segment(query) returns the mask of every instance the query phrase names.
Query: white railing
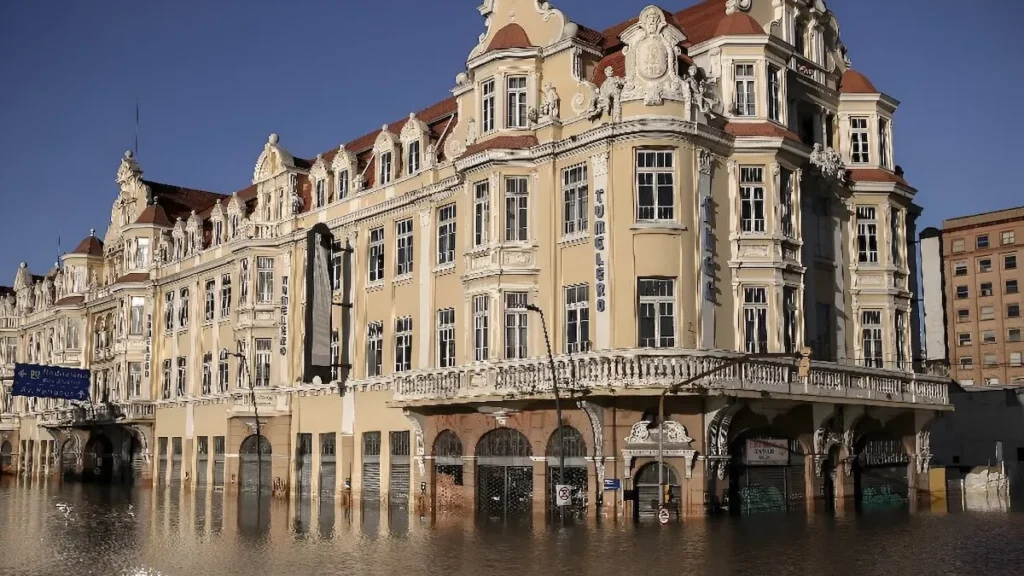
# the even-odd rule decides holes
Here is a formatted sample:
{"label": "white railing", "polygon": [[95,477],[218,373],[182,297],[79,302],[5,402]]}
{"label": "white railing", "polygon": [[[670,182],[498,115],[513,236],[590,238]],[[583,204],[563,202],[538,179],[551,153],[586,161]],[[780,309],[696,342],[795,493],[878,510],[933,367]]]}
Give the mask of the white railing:
{"label": "white railing", "polygon": [[[792,395],[935,404],[948,404],[948,379],[905,372],[846,366],[825,362],[812,362],[808,377],[800,378],[797,359],[754,359],[725,368],[710,376],[702,378],[680,392],[696,392],[727,393],[731,391],[769,392]],[[619,350],[555,357],[555,368],[560,386],[566,392],[595,392],[604,389],[662,389],[718,367],[741,355],[728,352],[665,350]],[[525,397],[550,393],[552,389],[550,365],[546,357],[405,373],[392,376],[396,403],[438,400],[481,400],[488,397]],[[350,381],[351,385],[360,386],[361,381]]]}

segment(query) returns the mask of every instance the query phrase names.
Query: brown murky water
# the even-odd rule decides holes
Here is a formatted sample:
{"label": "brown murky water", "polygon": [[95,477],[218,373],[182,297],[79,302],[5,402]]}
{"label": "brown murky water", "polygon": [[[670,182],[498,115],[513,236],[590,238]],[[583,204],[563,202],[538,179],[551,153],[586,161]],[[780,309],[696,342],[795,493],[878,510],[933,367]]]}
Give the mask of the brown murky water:
{"label": "brown murky water", "polygon": [[0,482],[0,576],[151,574],[197,576],[205,574],[232,576],[331,574],[387,575],[568,574],[790,574],[947,574],[1016,573],[1024,563],[1024,513],[947,514],[892,512],[843,517],[797,515],[698,519],[667,527],[610,522],[558,529],[537,521],[526,527],[481,526],[468,519],[431,524],[405,512],[324,510],[234,495],[60,484],[26,484],[6,479]]}

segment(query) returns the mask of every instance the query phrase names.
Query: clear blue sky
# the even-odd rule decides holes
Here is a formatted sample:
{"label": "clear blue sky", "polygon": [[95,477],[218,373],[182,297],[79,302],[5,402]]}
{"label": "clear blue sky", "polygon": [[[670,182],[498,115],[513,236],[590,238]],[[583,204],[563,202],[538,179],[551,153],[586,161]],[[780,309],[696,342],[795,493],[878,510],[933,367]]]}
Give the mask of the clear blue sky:
{"label": "clear blue sky", "polygon": [[[25,260],[37,274],[49,268],[56,258],[58,233],[68,251],[93,228],[103,234],[117,190],[113,181],[121,154],[133,146],[136,97],[141,101],[140,161],[148,179],[226,193],[246,186],[268,133],[279,132],[283,144],[296,155],[310,157],[445,97],[483,26],[475,0],[306,1],[224,0],[126,1],[0,0],[0,246],[0,284],[12,284],[18,262]],[[902,101],[894,125],[895,154],[925,209],[924,225],[932,225],[946,217],[1024,204],[1021,187],[1010,182],[1024,151],[1016,139],[1024,130],[1024,116],[1014,111],[1021,93],[1019,27],[1024,17],[1024,2],[1011,0],[831,0],[854,65],[884,91]],[[571,19],[598,30],[638,14],[648,0],[552,0]],[[662,0],[660,6],[676,12],[695,0]]]}

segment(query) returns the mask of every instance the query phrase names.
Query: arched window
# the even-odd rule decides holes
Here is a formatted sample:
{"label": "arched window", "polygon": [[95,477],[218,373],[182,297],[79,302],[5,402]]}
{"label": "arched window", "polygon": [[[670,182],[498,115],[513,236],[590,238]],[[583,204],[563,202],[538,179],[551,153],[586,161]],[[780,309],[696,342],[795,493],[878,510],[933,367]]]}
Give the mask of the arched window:
{"label": "arched window", "polygon": [[435,440],[433,448],[433,455],[437,464],[445,464],[447,465],[454,464],[462,465],[463,447],[461,441],[455,432],[451,430],[444,430],[439,434]]}
{"label": "arched window", "polygon": [[[549,438],[546,451],[546,455],[550,458],[558,459],[561,453],[561,448],[564,444],[565,450],[565,458],[581,460],[587,456],[587,448],[586,443],[581,433],[575,428],[568,425],[563,425],[560,429],[556,429]],[[559,434],[560,430],[562,435],[561,440]]]}
{"label": "arched window", "polygon": [[529,458],[533,453],[528,439],[519,431],[509,428],[499,428],[485,434],[477,444],[476,453],[477,458],[503,458],[512,457]]}

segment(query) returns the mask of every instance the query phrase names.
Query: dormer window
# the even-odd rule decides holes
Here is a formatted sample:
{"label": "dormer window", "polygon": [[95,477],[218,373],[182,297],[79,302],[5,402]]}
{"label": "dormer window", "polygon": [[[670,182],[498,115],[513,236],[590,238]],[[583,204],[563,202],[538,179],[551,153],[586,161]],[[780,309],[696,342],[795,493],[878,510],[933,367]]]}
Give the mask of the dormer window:
{"label": "dormer window", "polygon": [[793,28],[794,33],[793,44],[796,52],[802,56],[807,57],[807,44],[806,40],[807,32],[806,25],[800,21],[796,21]]}
{"label": "dormer window", "polygon": [[889,121],[883,117],[878,120],[878,134],[879,144],[880,164],[882,168],[891,169],[892,165],[891,150],[889,140]]}
{"label": "dormer window", "polygon": [[339,200],[347,197],[349,186],[349,174],[348,170],[342,170],[337,172],[336,181],[337,179],[337,195]]}
{"label": "dormer window", "polygon": [[327,201],[326,186],[326,180],[321,178],[315,181],[315,204],[316,208],[320,208],[326,205]]}
{"label": "dormer window", "polygon": [[870,159],[869,150],[869,142],[868,119],[864,117],[855,117],[850,119],[850,124],[851,134],[850,138],[851,144],[851,162],[855,164],[864,164],[869,163]]}
{"label": "dormer window", "polygon": [[493,78],[482,83],[481,88],[481,110],[482,122],[481,131],[485,134],[491,132],[495,129],[495,83]]}
{"label": "dormer window", "polygon": [[781,79],[781,70],[777,65],[769,64],[767,68],[768,84],[768,92],[767,96],[768,114],[768,119],[778,122],[780,121],[781,93],[780,85]]}
{"label": "dormer window", "polygon": [[527,78],[524,76],[512,76],[507,79],[507,90],[506,94],[507,112],[507,128],[527,128]]}
{"label": "dormer window", "polygon": [[230,237],[234,238],[238,235],[239,221],[239,216],[236,214],[231,216],[230,227]]}
{"label": "dormer window", "polygon": [[756,97],[755,86],[754,65],[750,63],[736,64],[734,68],[735,90],[735,116],[751,117],[756,115]]}
{"label": "dormer window", "polygon": [[379,155],[379,170],[378,185],[385,185],[391,182],[392,172],[392,152],[385,152]]}
{"label": "dormer window", "polygon": [[411,141],[407,147],[407,171],[409,175],[415,174],[420,168],[420,141]]}
{"label": "dormer window", "polygon": [[223,221],[220,219],[218,219],[213,222],[213,241],[214,245],[220,245],[224,241],[223,232]]}

